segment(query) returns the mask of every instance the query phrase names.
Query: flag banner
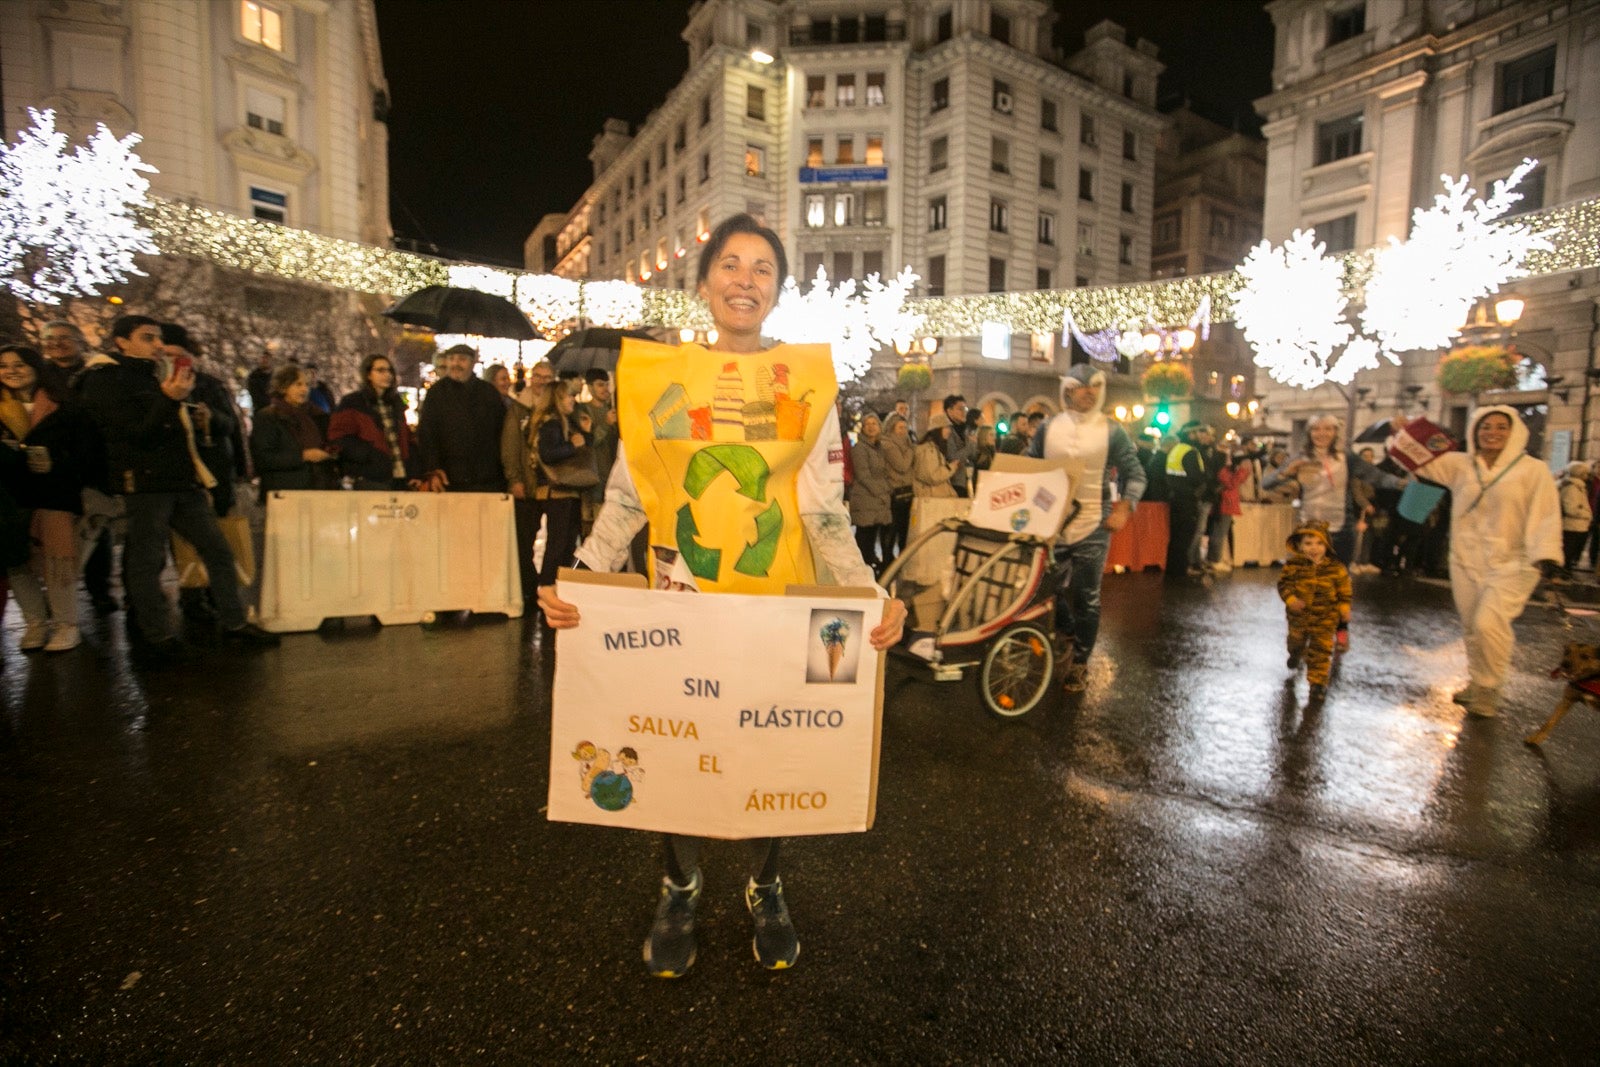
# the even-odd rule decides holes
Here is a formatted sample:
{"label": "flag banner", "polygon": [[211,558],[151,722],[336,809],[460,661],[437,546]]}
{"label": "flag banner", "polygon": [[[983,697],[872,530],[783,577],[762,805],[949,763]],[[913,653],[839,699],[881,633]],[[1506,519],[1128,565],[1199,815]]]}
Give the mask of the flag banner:
{"label": "flag banner", "polygon": [[563,570],[557,596],[579,607],[581,625],[557,631],[548,806],[550,820],[730,839],[854,832],[870,829],[875,815],[883,656],[871,648],[866,637],[880,622],[884,602],[868,590],[807,586],[780,597],[649,590],[617,576]]}
{"label": "flag banner", "polygon": [[1418,418],[1408,423],[1395,434],[1388,446],[1388,454],[1409,471],[1415,471],[1438,456],[1455,449],[1455,443],[1447,431],[1425,418]]}

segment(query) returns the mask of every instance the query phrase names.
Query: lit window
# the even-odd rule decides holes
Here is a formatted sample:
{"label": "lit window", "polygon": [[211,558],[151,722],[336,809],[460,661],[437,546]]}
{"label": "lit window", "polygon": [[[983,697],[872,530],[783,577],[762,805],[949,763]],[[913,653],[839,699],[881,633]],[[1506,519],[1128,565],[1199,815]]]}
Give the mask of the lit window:
{"label": "lit window", "polygon": [[255,0],[241,0],[240,6],[242,35],[248,40],[276,51],[283,51],[282,14],[278,7]]}
{"label": "lit window", "polygon": [[820,137],[808,139],[807,159],[806,166],[815,168],[824,166],[824,140]]}
{"label": "lit window", "polygon": [[745,174],[750,177],[763,177],[765,170],[765,150],[759,146],[747,145],[745,153]]}
{"label": "lit window", "polygon": [[851,165],[855,164],[854,143],[853,136],[840,136],[837,141],[836,163],[840,165]]}
{"label": "lit window", "polygon": [[886,100],[886,75],[882,72],[867,72],[865,86],[865,102],[868,107],[883,106]]}
{"label": "lit window", "polygon": [[836,107],[852,107],[855,103],[855,74],[839,74],[836,78]]}
{"label": "lit window", "polygon": [[864,161],[867,166],[884,166],[883,134],[868,134],[866,140],[866,151]]}
{"label": "lit window", "polygon": [[834,196],[834,225],[840,227],[846,227],[853,224],[854,214],[854,194],[844,193]]}
{"label": "lit window", "polygon": [[825,197],[820,194],[809,194],[806,198],[806,223],[808,227],[819,228],[825,225],[826,217]]}

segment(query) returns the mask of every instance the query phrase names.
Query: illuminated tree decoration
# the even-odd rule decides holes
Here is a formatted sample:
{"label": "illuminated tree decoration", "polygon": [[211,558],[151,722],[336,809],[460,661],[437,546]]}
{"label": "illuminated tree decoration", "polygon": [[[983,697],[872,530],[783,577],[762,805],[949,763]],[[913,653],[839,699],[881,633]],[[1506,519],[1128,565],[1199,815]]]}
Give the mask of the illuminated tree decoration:
{"label": "illuminated tree decoration", "polygon": [[1294,387],[1313,388],[1327,380],[1329,362],[1338,347],[1348,341],[1354,331],[1344,317],[1347,301],[1342,292],[1343,266],[1339,260],[1325,256],[1325,245],[1316,241],[1314,232],[1296,230],[1282,248],[1274,248],[1266,240],[1251,250],[1238,272],[1244,285],[1234,297],[1234,319],[1255,352],[1255,362],[1277,380]]}
{"label": "illuminated tree decoration", "polygon": [[1440,176],[1446,191],[1435,197],[1433,208],[1414,210],[1411,233],[1404,244],[1393,238],[1377,254],[1361,317],[1366,332],[1398,363],[1397,353],[1445,347],[1456,336],[1475,302],[1494,292],[1514,276],[1531,250],[1551,250],[1550,242],[1523,222],[1496,223],[1523,195],[1512,190],[1538,163],[1526,158],[1506,179],[1495,182],[1489,200],[1476,199],[1466,177]]}
{"label": "illuminated tree decoration", "polygon": [[157,248],[135,214],[144,205],[149,183],[141,172],[156,172],[132,151],[141,138],[133,133],[119,140],[101,123],[86,144],[67,154],[68,135],[56,130],[54,111],[29,109],[33,127],[20,132],[14,145],[0,145],[0,269],[7,290],[31,303],[54,304],[67,297],[96,295],[104,286],[121,283],[131,274],[144,274],[134,263],[134,253],[157,253]]}
{"label": "illuminated tree decoration", "polygon": [[829,285],[825,269],[820,267],[810,287],[803,295],[793,277],[786,280],[778,303],[765,324],[765,334],[784,343],[830,343],[836,372],[841,383],[858,379],[870,368],[874,350],[892,345],[896,337],[909,337],[922,333],[920,317],[905,310],[906,297],[918,278],[908,267],[886,284],[874,273],[858,288],[855,279],[846,279],[835,287]]}

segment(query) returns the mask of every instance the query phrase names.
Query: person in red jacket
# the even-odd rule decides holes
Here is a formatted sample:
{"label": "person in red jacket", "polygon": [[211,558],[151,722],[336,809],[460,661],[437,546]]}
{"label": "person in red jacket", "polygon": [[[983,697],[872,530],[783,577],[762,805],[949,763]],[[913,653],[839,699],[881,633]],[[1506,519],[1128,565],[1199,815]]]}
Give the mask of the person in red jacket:
{"label": "person in red jacket", "polygon": [[1207,556],[1207,569],[1225,573],[1232,570],[1228,541],[1234,518],[1241,514],[1241,490],[1254,476],[1254,462],[1247,452],[1238,449],[1218,472],[1219,499],[1211,523]]}

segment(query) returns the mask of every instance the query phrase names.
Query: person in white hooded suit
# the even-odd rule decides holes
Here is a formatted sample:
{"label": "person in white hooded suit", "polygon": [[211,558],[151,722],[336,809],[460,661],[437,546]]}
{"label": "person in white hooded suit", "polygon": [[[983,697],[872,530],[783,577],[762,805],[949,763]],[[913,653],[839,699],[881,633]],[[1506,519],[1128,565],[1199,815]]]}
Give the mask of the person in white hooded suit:
{"label": "person in white hooded suit", "polygon": [[[1071,643],[1071,656],[1064,677],[1065,689],[1080,692],[1086,685],[1086,666],[1097,639],[1100,615],[1100,591],[1111,534],[1125,524],[1144,493],[1147,479],[1134,446],[1121,427],[1104,416],[1105,373],[1087,364],[1074,364],[1061,380],[1060,395],[1063,410],[1033,434],[1028,455],[1062,463],[1079,509],[1062,532],[1055,549],[1056,564],[1067,567],[1066,580],[1056,599],[1056,627]],[[1115,495],[1105,478],[1108,468],[1116,470]]]}
{"label": "person in white hooded suit", "polygon": [[1475,412],[1467,433],[1467,451],[1444,453],[1416,470],[1417,476],[1448,488],[1452,492],[1450,578],[1455,604],[1463,622],[1470,681],[1454,698],[1476,716],[1496,715],[1500,689],[1508,672],[1514,645],[1513,620],[1521,614],[1541,575],[1557,571],[1562,554],[1560,507],[1555,483],[1544,463],[1526,454],[1528,430],[1514,408],[1490,405]]}

